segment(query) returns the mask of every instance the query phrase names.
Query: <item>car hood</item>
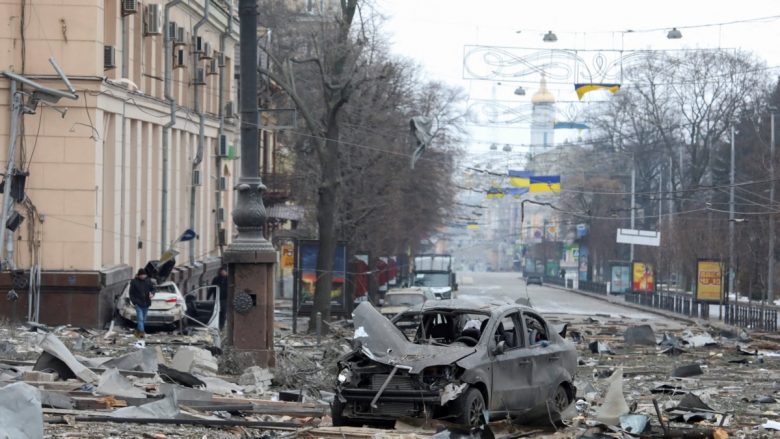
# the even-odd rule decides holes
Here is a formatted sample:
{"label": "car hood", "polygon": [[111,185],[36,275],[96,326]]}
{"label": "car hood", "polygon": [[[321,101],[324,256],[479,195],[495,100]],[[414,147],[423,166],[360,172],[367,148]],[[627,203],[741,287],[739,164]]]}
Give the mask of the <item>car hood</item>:
{"label": "car hood", "polygon": [[353,318],[355,329],[354,339],[360,343],[360,349],[368,358],[383,364],[408,368],[410,373],[418,373],[427,367],[441,365],[449,365],[476,352],[476,348],[461,346],[443,346],[415,344],[407,340],[403,334],[391,321],[384,317],[369,302],[363,302],[353,311]]}

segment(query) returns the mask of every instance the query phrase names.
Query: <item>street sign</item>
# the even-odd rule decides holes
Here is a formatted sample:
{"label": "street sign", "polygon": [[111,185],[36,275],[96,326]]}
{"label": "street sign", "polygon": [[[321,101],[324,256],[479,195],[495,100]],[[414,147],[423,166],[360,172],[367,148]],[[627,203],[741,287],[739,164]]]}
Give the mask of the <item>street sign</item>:
{"label": "street sign", "polygon": [[617,229],[617,236],[616,241],[617,243],[641,245],[658,247],[660,244],[660,232],[631,229]]}

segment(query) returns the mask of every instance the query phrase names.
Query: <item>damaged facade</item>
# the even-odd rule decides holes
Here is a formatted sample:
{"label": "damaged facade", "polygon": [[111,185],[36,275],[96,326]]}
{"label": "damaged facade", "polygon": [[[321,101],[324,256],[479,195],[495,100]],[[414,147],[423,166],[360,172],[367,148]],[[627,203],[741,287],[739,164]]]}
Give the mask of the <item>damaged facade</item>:
{"label": "damaged facade", "polygon": [[[231,9],[227,1],[147,2],[107,2],[73,1],[66,4],[5,2],[0,7],[0,15],[13,18],[0,34],[0,51],[5,54],[0,71],[10,71],[56,89],[65,88],[47,60],[55,58],[76,89],[77,100],[61,99],[57,104],[39,104],[34,113],[21,116],[15,167],[18,172],[28,172],[25,189],[27,198],[14,207],[26,219],[14,233],[8,257],[16,271],[0,273],[0,291],[16,290],[20,297],[18,302],[0,302],[0,315],[20,319],[28,314],[27,290],[40,289],[40,321],[52,324],[70,323],[89,326],[102,326],[111,318],[113,299],[136,269],[157,258],[177,236],[190,227],[199,235],[191,244],[180,246],[182,264],[171,276],[183,292],[210,280],[219,266],[220,249],[232,235],[232,198],[227,191],[232,187],[237,163],[227,150],[238,141],[234,52],[238,37],[237,17],[230,26]],[[11,113],[10,80],[0,74],[0,156],[7,158]],[[41,280],[30,287],[30,269],[41,270]],[[171,37],[170,58],[165,57],[165,36]]]}

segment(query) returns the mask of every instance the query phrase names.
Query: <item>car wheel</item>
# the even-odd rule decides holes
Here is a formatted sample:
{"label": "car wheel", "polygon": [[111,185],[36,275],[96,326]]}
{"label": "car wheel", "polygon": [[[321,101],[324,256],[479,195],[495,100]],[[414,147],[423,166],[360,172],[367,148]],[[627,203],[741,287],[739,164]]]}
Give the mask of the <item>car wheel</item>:
{"label": "car wheel", "polygon": [[553,407],[558,413],[562,413],[569,405],[571,401],[570,400],[569,395],[565,387],[562,384],[557,387],[555,394],[553,396]]}
{"label": "car wheel", "polygon": [[456,420],[456,424],[465,425],[472,427],[476,427],[484,423],[484,418],[485,402],[482,394],[477,388],[470,388],[462,397],[458,399],[459,403],[459,409],[460,413]]}

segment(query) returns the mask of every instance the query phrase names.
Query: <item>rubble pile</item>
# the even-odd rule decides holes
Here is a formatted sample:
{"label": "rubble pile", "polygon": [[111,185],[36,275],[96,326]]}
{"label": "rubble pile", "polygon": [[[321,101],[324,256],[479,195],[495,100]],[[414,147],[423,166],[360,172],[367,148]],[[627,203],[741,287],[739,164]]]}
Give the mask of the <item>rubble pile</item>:
{"label": "rubble pile", "polygon": [[639,437],[770,437],[780,434],[780,343],[741,331],[656,320],[639,321],[615,316],[600,315],[585,317],[560,315],[548,317],[552,324],[568,324],[567,338],[576,344],[579,355],[576,398],[554,428],[547,419],[530,425],[515,425],[508,421],[493,421],[482,431],[462,432],[441,422],[413,425],[398,421],[395,430],[380,430],[358,427],[331,427],[330,410],[337,359],[351,350],[352,328],[347,324],[331,325],[331,333],[318,341],[316,335],[277,333],[275,368],[269,370],[255,366],[233,371],[209,332],[194,331],[185,336],[173,333],[152,334],[141,344],[126,330],[95,331],[65,326],[53,328],[35,324],[0,327],[0,426],[16,438],[51,437],[181,438],[276,437],[391,438],[475,436],[488,437],[620,438]]}
{"label": "rubble pile", "polygon": [[262,436],[273,430],[278,435],[318,427],[327,420],[328,406],[304,392],[293,402],[281,400],[273,371],[253,366],[236,375],[219,375],[221,350],[214,346],[214,338],[207,332],[193,331],[188,335],[169,333],[150,334],[144,342],[134,338],[129,330],[90,331],[66,326],[54,328],[36,324],[0,328],[0,339],[4,340],[0,357],[0,431],[15,438],[67,437],[142,437],[157,438],[180,437],[237,437],[253,431],[249,436]]}
{"label": "rubble pile", "polygon": [[559,437],[600,438],[657,437],[770,437],[780,433],[780,397],[777,393],[780,380],[780,344],[762,339],[751,339],[746,332],[729,330],[712,326],[699,326],[651,320],[639,322],[612,316],[583,317],[558,316],[549,320],[569,324],[569,339],[576,342],[580,355],[577,382],[577,398],[564,417],[564,427],[552,436]]}

